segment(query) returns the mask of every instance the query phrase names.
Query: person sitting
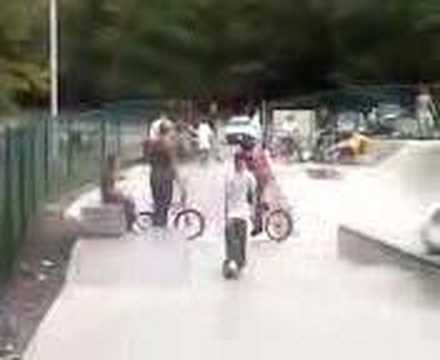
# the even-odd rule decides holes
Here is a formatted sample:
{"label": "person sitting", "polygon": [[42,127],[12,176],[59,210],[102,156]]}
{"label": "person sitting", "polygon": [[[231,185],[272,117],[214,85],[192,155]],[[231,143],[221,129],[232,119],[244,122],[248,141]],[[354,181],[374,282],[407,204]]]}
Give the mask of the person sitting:
{"label": "person sitting", "polygon": [[119,174],[119,166],[117,158],[114,154],[110,154],[107,158],[102,174],[101,183],[101,196],[103,204],[119,204],[123,205],[125,215],[127,223],[127,230],[131,232],[136,218],[135,206],[134,201],[116,188],[116,181],[124,179]]}
{"label": "person sitting", "polygon": [[341,134],[341,137],[337,144],[332,147],[328,150],[328,155],[332,157],[335,156],[339,160],[354,160],[361,156],[366,154],[370,150],[372,143],[371,139],[355,131],[346,131]]}

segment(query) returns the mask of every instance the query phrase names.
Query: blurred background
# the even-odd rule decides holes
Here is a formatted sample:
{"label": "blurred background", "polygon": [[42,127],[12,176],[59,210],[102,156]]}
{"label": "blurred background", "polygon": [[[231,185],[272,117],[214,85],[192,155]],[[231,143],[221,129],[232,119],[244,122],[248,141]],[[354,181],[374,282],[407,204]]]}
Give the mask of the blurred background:
{"label": "blurred background", "polygon": [[[354,85],[416,84],[422,81],[433,83],[439,78],[440,45],[438,38],[440,27],[440,4],[435,0],[240,0],[90,0],[86,1],[58,0],[60,103],[66,110],[134,97],[159,97],[211,99],[236,97],[271,98],[299,95],[325,89],[339,89]],[[0,19],[0,112],[5,113],[17,108],[43,107],[48,105],[49,85],[49,0],[15,0],[3,1]]]}

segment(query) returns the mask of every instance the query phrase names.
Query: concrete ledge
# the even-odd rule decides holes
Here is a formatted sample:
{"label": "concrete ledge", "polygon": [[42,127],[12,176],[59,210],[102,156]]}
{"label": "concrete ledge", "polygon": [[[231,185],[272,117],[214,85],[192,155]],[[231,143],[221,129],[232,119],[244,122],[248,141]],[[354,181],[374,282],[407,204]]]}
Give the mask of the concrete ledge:
{"label": "concrete ledge", "polygon": [[97,237],[120,237],[125,233],[126,227],[125,213],[122,205],[110,204],[101,204],[98,206],[85,206],[81,208],[80,229],[80,236],[84,238]]}
{"label": "concrete ledge", "polygon": [[340,225],[338,229],[338,251],[340,256],[366,264],[390,263],[397,264],[403,267],[413,270],[426,270],[440,272],[440,256],[432,255],[428,255],[422,252],[412,248],[398,245],[387,239],[380,239],[373,235],[352,228],[346,225]]}

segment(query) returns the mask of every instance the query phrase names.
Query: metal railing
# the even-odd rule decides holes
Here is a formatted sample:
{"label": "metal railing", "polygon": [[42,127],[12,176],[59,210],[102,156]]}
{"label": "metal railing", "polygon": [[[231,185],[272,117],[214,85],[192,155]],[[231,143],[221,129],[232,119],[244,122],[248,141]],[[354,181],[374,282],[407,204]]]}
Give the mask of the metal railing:
{"label": "metal railing", "polygon": [[160,103],[138,101],[109,105],[96,110],[75,114],[67,114],[52,120],[48,114],[34,114],[30,120],[17,122],[13,125],[5,125],[0,132],[0,277],[5,278],[10,272],[30,220],[45,201],[55,200],[65,193],[99,178],[103,160],[109,152],[117,154],[124,161],[139,159],[142,155],[142,143],[145,138],[148,125],[160,112]]}

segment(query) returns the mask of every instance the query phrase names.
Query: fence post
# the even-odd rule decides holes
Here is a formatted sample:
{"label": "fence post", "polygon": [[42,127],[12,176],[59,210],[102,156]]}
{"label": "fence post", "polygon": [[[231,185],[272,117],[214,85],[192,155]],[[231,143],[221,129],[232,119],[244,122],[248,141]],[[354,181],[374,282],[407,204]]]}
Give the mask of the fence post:
{"label": "fence post", "polygon": [[19,129],[18,146],[18,155],[19,153],[18,162],[18,188],[19,208],[20,226],[18,235],[20,239],[24,232],[24,230],[27,224],[26,221],[26,178],[28,174],[26,174],[26,140],[28,129]]}
{"label": "fence post", "polygon": [[106,121],[103,117],[101,120],[101,161],[102,163],[105,159],[107,151],[107,132]]}
{"label": "fence post", "polygon": [[122,155],[121,150],[121,136],[122,138],[121,120],[118,114],[118,117],[116,121],[117,129],[117,151],[119,156],[121,156]]}
{"label": "fence post", "polygon": [[74,140],[72,132],[71,123],[71,119],[68,119],[67,124],[67,175],[69,183],[70,184],[71,179],[73,172],[73,158]]}
{"label": "fence post", "polygon": [[36,146],[39,127],[39,122],[34,127],[30,139],[30,143],[29,164],[28,164],[30,172],[30,176],[29,180],[30,182],[31,196],[30,194],[31,200],[31,206],[32,212],[36,211],[38,204],[37,194],[38,190],[37,184],[39,180],[37,172],[38,150]]}
{"label": "fence post", "polygon": [[14,240],[14,220],[12,212],[12,200],[13,202],[12,193],[11,166],[12,142],[11,140],[12,132],[8,125],[5,131],[5,142],[6,146],[5,151],[5,175],[6,173],[4,187],[5,194],[4,215],[4,232],[3,237],[4,241],[3,248],[3,253],[1,258],[2,272],[3,277],[7,275],[12,265],[13,257],[12,250],[13,252],[12,244]]}
{"label": "fence post", "polygon": [[44,178],[45,194],[46,198],[50,193],[50,189],[49,158],[49,125],[48,120],[46,117],[44,120],[44,141],[43,145],[44,147],[43,151],[44,153]]}

